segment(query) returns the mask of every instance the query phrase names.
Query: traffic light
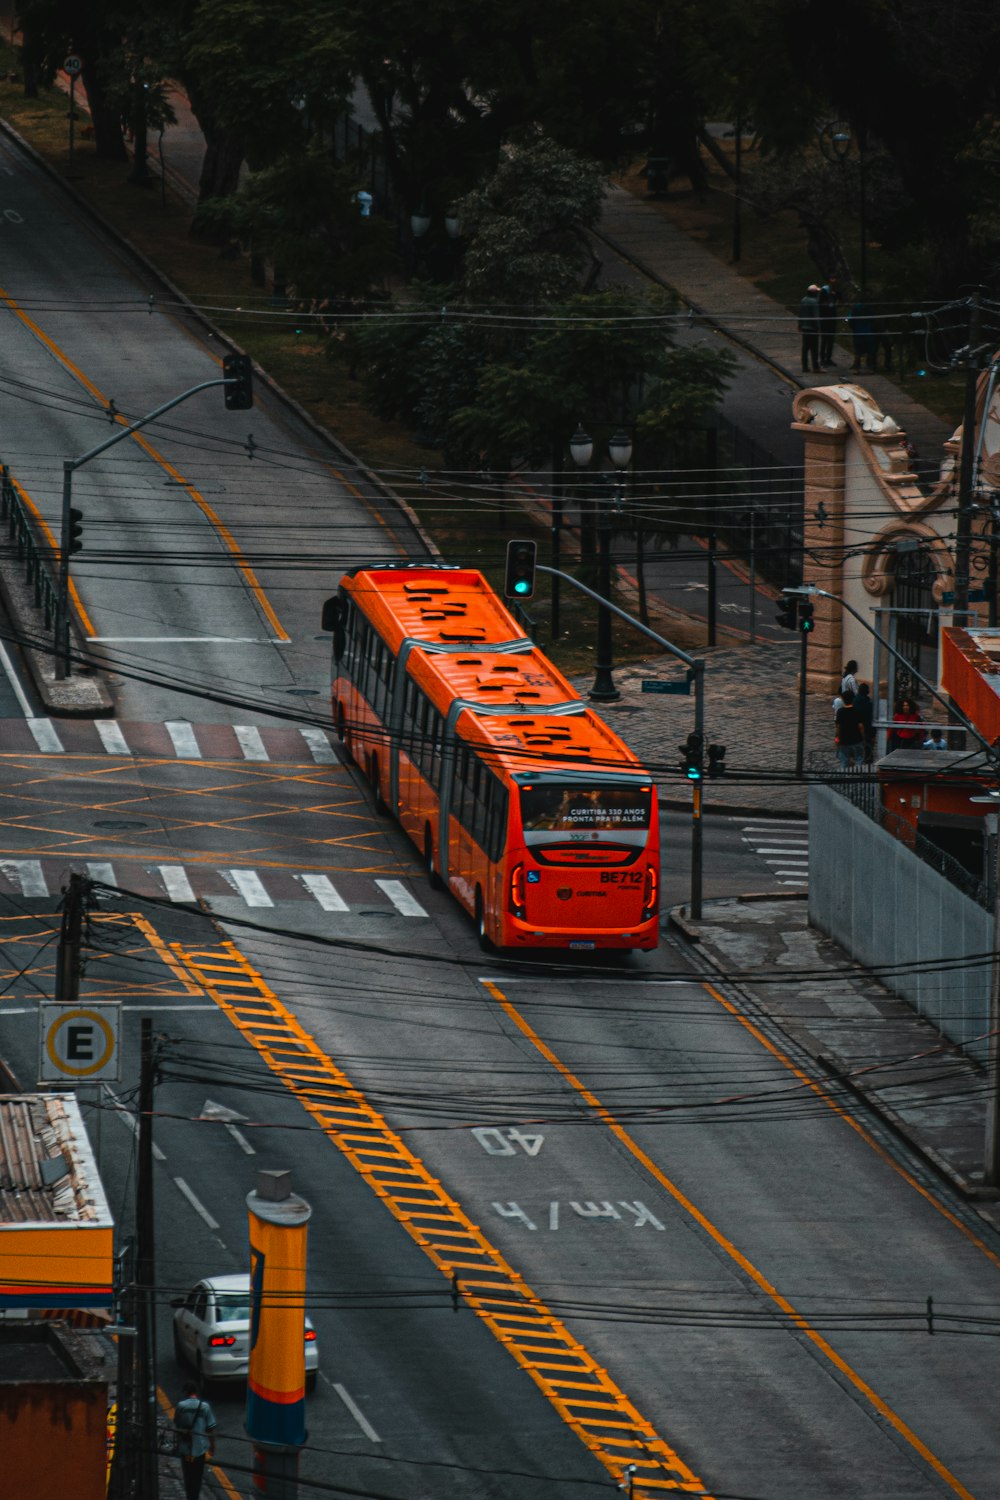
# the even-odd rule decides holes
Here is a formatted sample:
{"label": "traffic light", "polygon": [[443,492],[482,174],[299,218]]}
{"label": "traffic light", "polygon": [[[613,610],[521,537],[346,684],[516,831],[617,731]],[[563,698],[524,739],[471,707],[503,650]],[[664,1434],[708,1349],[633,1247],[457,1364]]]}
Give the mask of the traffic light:
{"label": "traffic light", "polygon": [[244,354],[227,354],[223,360],[223,374],[228,383],[224,387],[225,408],[232,410],[246,410],[254,405],[252,363],[251,358]]}
{"label": "traffic light", "polygon": [[780,602],[779,611],[775,621],[784,628],[795,630],[798,624],[799,599],[795,596],[784,595]]}
{"label": "traffic light", "polygon": [[713,779],[724,775],[726,770],[725,761],[726,749],[725,745],[709,744],[707,748],[708,760],[708,777]]}
{"label": "traffic light", "polygon": [[69,523],[67,543],[67,550],[70,555],[77,553],[83,548],[82,533],[83,511],[72,506],[69,510]]}
{"label": "traffic light", "polygon": [[505,597],[523,600],[532,597],[535,587],[535,579],[537,542],[525,540],[513,540],[508,543],[507,547],[504,592]]}
{"label": "traffic light", "polygon": [[679,746],[683,758],[680,764],[687,778],[694,782],[700,782],[703,775],[703,761],[704,739],[703,735],[693,731],[688,736],[685,742]]}
{"label": "traffic light", "polygon": [[804,634],[810,633],[814,628],[814,606],[812,602],[808,600],[802,600],[799,605],[799,630]]}

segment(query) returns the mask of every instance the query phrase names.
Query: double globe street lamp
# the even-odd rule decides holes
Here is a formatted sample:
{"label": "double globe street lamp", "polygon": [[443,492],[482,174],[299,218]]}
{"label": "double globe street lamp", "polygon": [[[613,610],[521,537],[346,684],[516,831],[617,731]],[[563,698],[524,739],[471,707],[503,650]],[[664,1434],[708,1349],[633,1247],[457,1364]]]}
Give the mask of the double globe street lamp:
{"label": "double globe street lamp", "polygon": [[[615,470],[613,497],[610,505],[607,494],[595,497],[596,526],[598,545],[598,591],[605,601],[611,602],[612,578],[612,509],[617,512],[623,508],[626,472],[631,461],[633,445],[630,436],[622,426],[610,439],[608,453]],[[596,646],[596,668],[594,682],[589,694],[591,700],[608,702],[617,701],[620,697],[613,680],[612,614],[605,604],[598,606]],[[589,466],[594,452],[593,441],[580,425],[570,441],[570,452],[576,466],[583,471]]]}

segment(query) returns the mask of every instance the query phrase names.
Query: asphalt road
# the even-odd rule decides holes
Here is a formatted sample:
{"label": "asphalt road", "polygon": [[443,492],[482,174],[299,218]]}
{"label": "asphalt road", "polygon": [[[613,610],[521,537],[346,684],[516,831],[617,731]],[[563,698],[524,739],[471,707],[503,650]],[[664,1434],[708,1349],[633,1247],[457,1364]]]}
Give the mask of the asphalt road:
{"label": "asphalt road", "polygon": [[[169,1297],[204,1275],[245,1266],[245,1197],[258,1166],[288,1166],[312,1207],[309,1299],[322,1343],[323,1378],[310,1404],[303,1477],[407,1500],[433,1495],[511,1500],[608,1489],[626,1457],[637,1465],[636,1495],[683,1491],[762,1500],[904,1500],[995,1495],[1000,1445],[993,1411],[1000,1352],[991,1330],[1000,1298],[1000,1242],[892,1139],[838,1095],[732,985],[705,984],[691,955],[671,944],[612,966],[531,964],[479,953],[469,924],[446,895],[429,889],[400,830],[373,813],[353,770],[274,712],[294,688],[326,693],[326,644],[315,639],[317,603],[343,561],[390,544],[385,528],[284,426],[280,501],[233,479],[250,461],[226,445],[231,419],[215,396],[182,433],[155,434],[204,493],[214,489],[235,545],[259,564],[259,592],[205,511],[165,489],[163,466],[125,442],[82,504],[101,516],[108,545],[77,574],[97,634],[133,633],[107,649],[158,680],[123,682],[116,721],[35,727],[8,716],[0,729],[0,1051],[30,1086],[37,1054],[34,1006],[51,989],[55,907],[68,870],[85,869],[105,889],[91,931],[82,994],[124,1003],[126,1046],[116,1100],[132,1108],[139,1016],[154,1015],[164,1051],[155,1122],[160,1383],[173,1396],[181,1375],[169,1350]],[[139,410],[214,368],[202,342],[168,316],[111,312],[112,292],[136,286],[119,261],[17,160],[0,182],[24,230],[0,282],[101,390],[126,369]],[[53,505],[59,457],[96,441],[106,425],[75,405],[80,382],[20,319],[4,314],[0,388],[31,384],[31,400],[0,405],[0,451],[44,509]],[[800,839],[744,819],[707,822],[709,889],[778,888],[802,868]],[[104,1094],[98,1148],[110,1200],[124,1233],[131,1224],[133,1129]],[[238,1394],[220,1396],[221,1462],[236,1474],[246,1455]],[[669,895],[686,884],[686,819],[665,819]],[[224,1124],[201,1121],[207,1100],[236,1112],[251,1156]],[[196,702],[179,693],[181,680],[209,691],[228,681],[240,702]],[[269,540],[276,529],[292,563],[278,567]],[[925,1325],[928,1295],[940,1320],[933,1338]],[[273,419],[254,409],[255,433]]]}

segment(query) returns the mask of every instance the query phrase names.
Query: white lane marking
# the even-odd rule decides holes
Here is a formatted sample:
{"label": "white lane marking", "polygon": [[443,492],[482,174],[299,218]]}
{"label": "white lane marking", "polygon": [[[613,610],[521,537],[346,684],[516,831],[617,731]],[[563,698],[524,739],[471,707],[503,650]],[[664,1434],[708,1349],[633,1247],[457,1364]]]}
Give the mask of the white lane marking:
{"label": "white lane marking", "polygon": [[231,1108],[206,1098],[200,1118],[222,1122],[226,1130],[239,1145],[245,1154],[252,1155],[256,1154],[255,1150],[235,1124],[237,1120],[245,1122],[247,1118]]}
{"label": "white lane marking", "polygon": [[254,726],[233,726],[234,733],[242,751],[244,758],[250,761],[266,761],[270,758],[262,739],[259,729]]}
{"label": "white lane marking", "polygon": [[116,881],[113,866],[109,863],[92,862],[86,865],[89,878],[105,885],[116,886]]}
{"label": "white lane marking", "polygon": [[194,733],[193,727],[186,721],[165,721],[165,727],[171,739],[178,758],[201,759],[202,753]]}
{"label": "white lane marking", "polygon": [[61,754],[65,753],[63,744],[50,720],[46,718],[32,718],[26,721],[39,750],[45,753]]}
{"label": "white lane marking", "polygon": [[311,756],[316,763],[339,764],[338,759],[324,731],[318,727],[308,726],[300,726],[300,732],[309,749]]}
{"label": "white lane marking", "polygon": [[428,913],[405,887],[401,881],[376,879],[375,884],[389,899],[401,914],[410,917],[427,917]]}
{"label": "white lane marking", "polygon": [[333,1383],[333,1388],[366,1437],[373,1443],[381,1443],[381,1439],[342,1384]]}
{"label": "white lane marking", "polygon": [[174,1176],[174,1183],[211,1230],[217,1230],[221,1227],[200,1201],[183,1178]]}
{"label": "white lane marking", "polygon": [[196,897],[183,866],[163,865],[156,867],[169,899],[174,902],[184,902],[195,903]]}
{"label": "white lane marking", "polygon": [[762,825],[742,825],[746,832],[769,834],[775,832],[793,831],[804,834],[807,830],[807,825],[803,820],[783,822],[776,820]]}
{"label": "white lane marking", "polygon": [[[599,985],[607,989],[608,980],[604,979],[591,979],[575,976],[570,980],[565,980],[562,976],[550,978],[544,975],[538,975],[527,978],[509,975],[501,976],[477,976],[477,983],[491,983],[503,986],[525,983],[535,984],[550,983],[568,983],[573,990],[583,985]],[[698,987],[699,980],[673,979],[636,978],[628,981],[628,988],[652,986],[663,987]]]}
{"label": "white lane marking", "polygon": [[221,875],[233,886],[249,907],[272,907],[274,904],[256,872],[238,869],[220,870]]}
{"label": "white lane marking", "polygon": [[86,638],[88,643],[111,644],[159,644],[163,643],[206,644],[263,644],[288,645],[288,641],[279,638],[231,637],[208,637],[204,636],[190,637],[121,637],[91,636]]}
{"label": "white lane marking", "polygon": [[94,724],[106,752],[110,754],[131,755],[132,752],[117,721],[94,720]]}
{"label": "white lane marking", "polygon": [[[111,1101],[117,1115],[138,1140],[139,1128],[138,1121],[128,1110],[110,1086],[104,1083],[104,1092]],[[154,1141],[152,1147],[154,1157],[160,1161],[166,1161],[166,1155]]]}
{"label": "white lane marking", "polygon": [[0,860],[0,872],[19,887],[22,895],[48,897],[49,893],[40,862],[36,860]]}
{"label": "white lane marking", "polygon": [[16,675],[12,660],[4,644],[0,641],[0,663],[14,693],[22,712],[27,720],[35,719],[34,713]]}
{"label": "white lane marking", "polygon": [[333,912],[348,912],[350,908],[339,894],[329,878],[322,874],[298,873],[295,878],[300,881],[319,904],[323,910]]}
{"label": "white lane marking", "polygon": [[761,856],[776,855],[782,856],[791,855],[799,851],[808,852],[808,845],[798,844],[790,844],[785,846],[770,845],[766,846],[755,846],[755,852]]}

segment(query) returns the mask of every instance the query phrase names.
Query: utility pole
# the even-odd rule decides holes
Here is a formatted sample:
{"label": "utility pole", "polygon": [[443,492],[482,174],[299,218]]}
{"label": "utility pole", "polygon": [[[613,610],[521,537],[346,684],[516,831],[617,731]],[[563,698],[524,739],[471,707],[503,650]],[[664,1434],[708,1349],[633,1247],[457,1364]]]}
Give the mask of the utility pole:
{"label": "utility pole", "polygon": [[141,1052],[138,1106],[139,1111],[136,1204],[136,1263],[135,1318],[137,1331],[138,1399],[132,1430],[138,1437],[138,1475],[137,1500],[158,1500],[157,1405],[156,1392],[154,1195],[152,1122],[156,1061],[151,1018],[141,1020]]}
{"label": "utility pole", "polygon": [[559,571],[561,567],[561,537],[564,515],[564,494],[563,451],[561,441],[557,439],[553,440],[552,462],[552,496],[550,517],[551,521],[550,531],[551,543],[550,561],[553,572],[551,587],[551,608],[550,633],[553,644],[558,641],[561,627],[560,612],[561,597]]}
{"label": "utility pole", "polygon": [[57,1002],[74,1005],[79,997],[82,932],[83,918],[90,881],[78,873],[72,873],[64,893],[62,907],[62,921],[57,953],[54,997]]}
{"label": "utility pole", "polygon": [[956,617],[968,621],[970,577],[970,559],[975,476],[975,437],[981,307],[978,289],[969,300],[968,342],[965,354],[966,378],[960,461],[953,611]]}

